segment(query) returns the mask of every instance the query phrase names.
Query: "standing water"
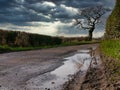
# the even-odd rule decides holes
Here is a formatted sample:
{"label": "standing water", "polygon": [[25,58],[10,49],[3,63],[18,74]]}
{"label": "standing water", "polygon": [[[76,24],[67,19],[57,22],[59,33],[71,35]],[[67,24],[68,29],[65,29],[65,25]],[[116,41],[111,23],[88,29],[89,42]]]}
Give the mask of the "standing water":
{"label": "standing water", "polygon": [[[40,79],[44,81],[39,83],[43,83],[40,85],[41,84],[32,86],[29,88],[34,88],[31,90],[35,90],[33,89],[38,90],[62,90],[63,85],[67,82],[72,79],[72,75],[73,76],[77,73],[79,72],[83,74],[87,74],[86,73],[90,65],[92,58],[91,54],[91,50],[89,49],[85,50],[78,50],[76,54],[72,56],[65,58],[66,60],[63,65],[59,67],[53,71],[52,71],[48,74],[43,75],[46,77]],[[45,82],[44,78],[48,78],[47,79]]]}

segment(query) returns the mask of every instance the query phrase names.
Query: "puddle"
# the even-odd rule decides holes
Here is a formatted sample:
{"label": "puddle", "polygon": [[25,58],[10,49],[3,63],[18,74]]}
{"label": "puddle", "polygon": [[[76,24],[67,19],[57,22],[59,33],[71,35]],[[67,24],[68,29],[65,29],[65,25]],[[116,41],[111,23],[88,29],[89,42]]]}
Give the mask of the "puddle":
{"label": "puddle", "polygon": [[86,50],[78,50],[78,51],[75,55],[65,58],[66,60],[63,65],[51,72],[50,73],[50,77],[51,75],[55,77],[54,78],[46,81],[42,83],[42,85],[35,88],[39,88],[39,90],[61,90],[64,83],[70,80],[76,73],[81,72],[83,74],[85,74],[87,71],[90,65],[90,63],[92,59],[91,54],[90,55],[91,50],[90,49]]}

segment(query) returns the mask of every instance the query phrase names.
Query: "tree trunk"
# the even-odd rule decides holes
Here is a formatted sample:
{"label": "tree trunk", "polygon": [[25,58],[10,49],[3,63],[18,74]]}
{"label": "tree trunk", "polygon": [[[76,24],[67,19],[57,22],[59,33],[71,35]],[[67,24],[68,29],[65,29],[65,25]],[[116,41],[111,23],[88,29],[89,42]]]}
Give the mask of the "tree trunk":
{"label": "tree trunk", "polygon": [[89,30],[89,34],[88,39],[90,42],[92,40],[94,28],[92,28]]}

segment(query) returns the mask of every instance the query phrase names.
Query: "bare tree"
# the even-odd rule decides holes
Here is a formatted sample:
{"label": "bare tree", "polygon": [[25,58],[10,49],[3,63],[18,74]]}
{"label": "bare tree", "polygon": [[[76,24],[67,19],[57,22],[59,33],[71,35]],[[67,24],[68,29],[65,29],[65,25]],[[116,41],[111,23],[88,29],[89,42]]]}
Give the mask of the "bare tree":
{"label": "bare tree", "polygon": [[74,25],[79,26],[77,27],[81,28],[85,30],[89,30],[88,40],[92,40],[93,34],[94,29],[95,31],[95,27],[97,23],[100,23],[100,18],[109,10],[107,9],[106,9],[102,6],[101,5],[99,6],[85,8],[81,10],[79,10],[79,14],[82,18],[83,19],[78,18],[80,19],[76,19]]}

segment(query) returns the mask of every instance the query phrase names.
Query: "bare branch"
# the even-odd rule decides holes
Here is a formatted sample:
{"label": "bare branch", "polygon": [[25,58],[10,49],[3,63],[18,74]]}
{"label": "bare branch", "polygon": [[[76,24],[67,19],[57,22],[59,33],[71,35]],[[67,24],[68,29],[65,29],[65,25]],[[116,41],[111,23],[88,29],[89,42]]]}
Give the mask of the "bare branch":
{"label": "bare branch", "polygon": [[100,18],[107,12],[107,8],[106,10],[103,6],[99,5],[101,6],[90,7],[79,10],[79,15],[85,18],[82,19],[85,19],[87,21],[85,26],[83,22],[82,24],[82,21],[80,19],[76,19],[76,21],[75,25],[77,25],[81,27],[79,28],[88,29],[89,29],[96,24],[100,22]]}
{"label": "bare branch", "polygon": [[81,28],[86,29],[90,29],[92,27],[85,27],[81,20],[79,19],[75,19],[76,21],[74,25],[79,26]]}

